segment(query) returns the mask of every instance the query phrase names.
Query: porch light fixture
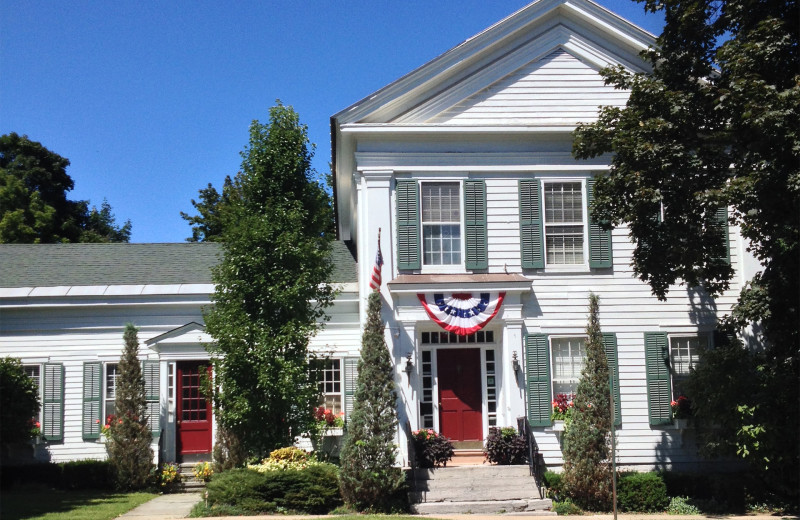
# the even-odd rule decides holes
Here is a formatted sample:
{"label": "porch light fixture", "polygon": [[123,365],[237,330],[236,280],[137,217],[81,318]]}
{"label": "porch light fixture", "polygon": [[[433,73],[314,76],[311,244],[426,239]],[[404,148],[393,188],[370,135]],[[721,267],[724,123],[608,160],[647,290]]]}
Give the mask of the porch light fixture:
{"label": "porch light fixture", "polygon": [[519,373],[521,369],[516,350],[512,354],[512,365],[515,375]]}
{"label": "porch light fixture", "polygon": [[412,354],[410,351],[406,357],[406,364],[404,370],[409,377],[412,371],[414,366],[411,359],[412,359]]}

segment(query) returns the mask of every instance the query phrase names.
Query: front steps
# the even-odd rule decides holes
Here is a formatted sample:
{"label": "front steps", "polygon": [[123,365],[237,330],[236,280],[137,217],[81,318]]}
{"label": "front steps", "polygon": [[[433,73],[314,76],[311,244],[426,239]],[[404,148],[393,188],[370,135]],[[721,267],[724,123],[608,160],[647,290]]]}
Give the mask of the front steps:
{"label": "front steps", "polygon": [[481,465],[461,466],[434,469],[417,469],[411,476],[414,491],[409,493],[412,512],[416,514],[454,514],[459,513],[484,514],[513,513],[533,515],[555,515],[551,511],[552,501],[541,497],[527,466],[497,466],[485,464]]}
{"label": "front steps", "polygon": [[180,469],[181,481],[180,492],[188,493],[191,492],[199,492],[205,490],[206,483],[196,478],[193,472],[194,467],[198,462],[185,462],[179,464]]}

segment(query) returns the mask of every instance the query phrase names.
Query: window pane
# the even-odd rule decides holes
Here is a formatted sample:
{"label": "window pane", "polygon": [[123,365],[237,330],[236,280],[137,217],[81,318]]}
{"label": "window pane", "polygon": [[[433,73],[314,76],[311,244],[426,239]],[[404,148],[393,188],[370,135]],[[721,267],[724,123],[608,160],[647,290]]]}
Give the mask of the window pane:
{"label": "window pane", "polygon": [[575,337],[573,338],[552,338],[551,343],[552,365],[553,395],[564,394],[574,394],[577,388],[577,384],[583,367],[585,356],[585,338],[581,337]]}
{"label": "window pane", "polygon": [[460,186],[458,183],[422,183],[422,222],[460,222],[460,198],[459,194]]}
{"label": "window pane", "polygon": [[457,265],[461,263],[461,226],[460,203],[460,183],[422,183],[421,187],[422,193],[423,254],[423,263],[427,265]]}
{"label": "window pane", "polygon": [[670,360],[672,375],[672,382],[673,398],[676,398],[684,393],[684,384],[690,373],[690,370],[696,366],[699,360],[699,351],[707,347],[707,339],[703,336],[698,337],[674,337],[670,338]]}
{"label": "window pane", "polygon": [[584,215],[582,195],[582,185],[579,181],[569,183],[544,183],[546,254],[546,264],[584,264],[584,225],[583,221]]}
{"label": "window pane", "polygon": [[424,263],[428,265],[452,265],[461,263],[461,252],[460,225],[423,225],[423,234]]}
{"label": "window pane", "polygon": [[314,376],[317,382],[319,391],[321,395],[321,405],[337,414],[342,411],[342,384],[341,359],[324,359],[322,360],[317,360],[314,365]]}

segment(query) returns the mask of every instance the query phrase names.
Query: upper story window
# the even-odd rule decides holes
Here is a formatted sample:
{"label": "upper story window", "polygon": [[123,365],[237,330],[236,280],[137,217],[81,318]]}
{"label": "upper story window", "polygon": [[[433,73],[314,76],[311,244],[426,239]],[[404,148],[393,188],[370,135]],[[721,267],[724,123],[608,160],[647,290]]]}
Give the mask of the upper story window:
{"label": "upper story window", "polygon": [[422,205],[423,257],[423,265],[461,265],[461,208],[460,183],[453,183],[427,182],[421,184]]}
{"label": "upper story window", "polygon": [[545,244],[546,254],[546,263],[557,265],[584,264],[584,207],[581,182],[546,182],[544,186]]}

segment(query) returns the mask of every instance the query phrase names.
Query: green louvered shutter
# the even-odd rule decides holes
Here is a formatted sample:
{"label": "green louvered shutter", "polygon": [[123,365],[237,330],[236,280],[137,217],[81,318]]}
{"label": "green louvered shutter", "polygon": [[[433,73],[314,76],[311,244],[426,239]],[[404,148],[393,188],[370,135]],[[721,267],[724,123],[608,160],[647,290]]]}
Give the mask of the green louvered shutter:
{"label": "green louvered shutter", "polygon": [[619,380],[618,352],[616,334],[612,333],[603,333],[603,342],[605,351],[607,358],[609,370],[612,376],[614,395],[613,393],[615,414],[614,419],[614,425],[618,426],[621,425],[621,404]]}
{"label": "green louvered shutter", "polygon": [[612,267],[612,246],[611,231],[601,229],[599,223],[593,220],[590,213],[594,198],[594,191],[595,179],[587,179],[587,198],[588,204],[587,215],[589,219],[589,262],[590,268],[608,268]]}
{"label": "green louvered shutter", "polygon": [[541,211],[541,188],[538,180],[519,180],[519,189],[520,226],[521,256],[521,268],[544,268],[543,227],[543,221]]}
{"label": "green louvered shutter", "polygon": [[730,253],[730,243],[728,225],[728,208],[723,206],[718,209],[714,216],[715,224],[723,244],[725,253],[720,259],[729,266],[731,262]]}
{"label": "green louvered shutter", "polygon": [[101,416],[102,374],[102,364],[98,362],[83,363],[83,402],[82,425],[83,439],[98,439],[100,434],[100,429],[104,422]]}
{"label": "green louvered shutter", "polygon": [[528,419],[531,426],[548,426],[552,424],[551,420],[552,406],[548,337],[544,334],[530,334],[525,337],[526,349],[526,371],[528,395]]}
{"label": "green louvered shutter", "polygon": [[650,425],[663,425],[672,423],[672,411],[671,406],[668,339],[666,333],[651,332],[644,334],[649,415]]}
{"label": "green louvered shutter", "polygon": [[154,436],[160,435],[160,365],[158,361],[152,360],[142,361],[142,371],[145,383],[145,390],[147,405],[147,419],[151,431]]}
{"label": "green louvered shutter", "polygon": [[343,359],[344,367],[344,406],[345,416],[348,421],[353,409],[355,392],[357,387],[358,367],[359,358],[355,357],[349,357]]}
{"label": "green louvered shutter", "polygon": [[465,214],[465,222],[466,230],[465,234],[466,264],[466,269],[488,269],[487,209],[486,204],[486,186],[484,180],[469,180],[464,182]]}
{"label": "green louvered shutter", "polygon": [[56,441],[63,441],[64,435],[64,368],[62,363],[46,363],[43,365],[44,371],[42,401],[43,416],[41,432],[44,439],[51,442]]}
{"label": "green louvered shutter", "polygon": [[421,265],[419,221],[419,197],[418,182],[411,180],[398,180],[396,186],[398,258],[397,256],[398,270],[407,270],[420,269]]}

